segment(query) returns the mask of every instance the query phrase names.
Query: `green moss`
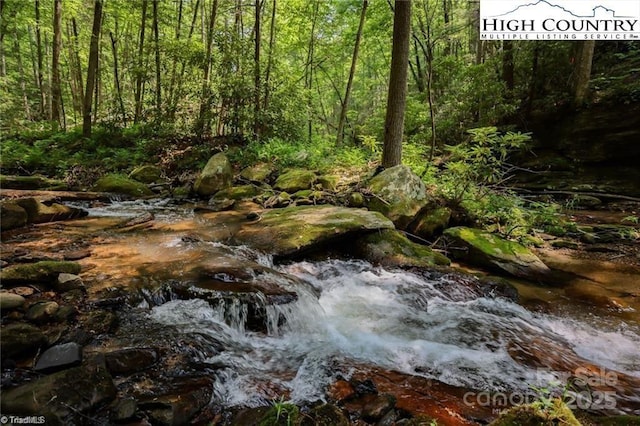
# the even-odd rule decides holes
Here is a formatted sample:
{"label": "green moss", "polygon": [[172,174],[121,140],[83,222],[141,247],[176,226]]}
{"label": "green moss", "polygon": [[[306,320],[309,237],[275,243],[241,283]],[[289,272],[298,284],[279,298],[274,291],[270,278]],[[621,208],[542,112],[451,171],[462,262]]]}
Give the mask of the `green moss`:
{"label": "green moss", "polygon": [[260,192],[259,188],[258,188],[253,185],[241,185],[243,186],[230,187],[217,192],[213,198],[217,200],[226,199],[234,200],[249,199],[257,196]]}
{"label": "green moss", "polygon": [[4,268],[0,273],[0,281],[7,283],[28,283],[49,282],[55,280],[60,273],[64,273],[77,274],[81,272],[81,267],[78,263],[65,261],[41,261],[36,263],[15,265]]}
{"label": "green moss", "polygon": [[152,165],[145,165],[135,168],[129,175],[130,178],[140,182],[148,184],[159,181],[161,179],[162,171],[159,167]]}
{"label": "green moss", "polygon": [[325,176],[320,176],[317,180],[317,182],[323,189],[333,191],[335,190],[339,181],[339,177],[335,175],[323,175]]}
{"label": "green moss", "polygon": [[301,190],[294,193],[292,197],[295,199],[306,198],[310,198],[312,195],[313,191],[309,189],[305,189],[307,190]]}
{"label": "green moss", "polygon": [[299,190],[310,189],[316,179],[316,175],[313,171],[302,169],[294,169],[286,172],[279,176],[274,185],[275,188],[284,191],[292,193],[299,191]]}
{"label": "green moss", "polygon": [[356,244],[357,250],[361,256],[372,262],[376,263],[389,267],[427,267],[437,265],[449,265],[451,260],[426,246],[411,242],[405,235],[395,230],[387,229],[380,231],[371,233],[361,238]]}
{"label": "green moss", "polygon": [[149,196],[154,194],[145,184],[133,180],[121,174],[108,174],[99,179],[96,183],[93,188],[94,191],[103,192],[109,192],[137,197],[138,196]]}
{"label": "green moss", "polygon": [[513,425],[526,426],[557,425],[576,426],[581,426],[580,422],[576,419],[572,411],[568,408],[566,404],[559,399],[554,399],[550,405],[544,405],[540,402],[536,402],[529,404],[520,405],[512,408],[502,413],[499,418],[492,422],[489,426],[515,426]]}
{"label": "green moss", "polygon": [[26,176],[14,176],[0,175],[0,187],[7,189],[38,190],[38,189],[45,190],[66,190],[68,188],[64,181],[50,179],[40,175]]}

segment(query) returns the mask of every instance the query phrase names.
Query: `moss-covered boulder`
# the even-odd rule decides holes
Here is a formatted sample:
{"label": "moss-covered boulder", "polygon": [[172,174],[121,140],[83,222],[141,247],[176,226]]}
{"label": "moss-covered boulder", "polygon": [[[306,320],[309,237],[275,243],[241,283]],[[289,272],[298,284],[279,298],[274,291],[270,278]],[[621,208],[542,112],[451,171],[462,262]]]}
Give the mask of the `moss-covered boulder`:
{"label": "moss-covered boulder", "polygon": [[21,199],[17,199],[15,202],[26,211],[29,223],[43,223],[55,221],[67,220],[85,216],[88,214],[85,210],[75,207],[71,207],[56,203],[52,203],[51,205],[47,205],[33,198],[25,198]]}
{"label": "moss-covered boulder", "polygon": [[428,202],[425,185],[420,178],[411,171],[407,166],[399,165],[383,171],[374,177],[368,182],[367,189],[372,194],[367,205],[369,209],[380,212],[393,221],[397,229],[406,229],[407,225],[412,221],[416,215]]}
{"label": "moss-covered boulder", "polygon": [[223,199],[234,200],[251,199],[257,196],[261,192],[259,188],[253,185],[242,185],[240,186],[235,186],[227,188],[217,192],[213,197],[213,200],[225,200]]}
{"label": "moss-covered boulder", "polygon": [[509,241],[483,230],[464,227],[448,228],[444,233],[448,242],[447,246],[449,251],[454,258],[463,260],[469,263],[501,273],[505,273],[522,278],[536,280],[543,279],[550,273],[550,269],[530,250],[517,242]]}
{"label": "moss-covered boulder", "polygon": [[65,261],[41,261],[35,263],[14,265],[4,268],[0,272],[0,281],[6,285],[13,285],[33,283],[54,283],[60,273],[78,274],[82,267],[77,263]]}
{"label": "moss-covered boulder", "polygon": [[410,232],[420,237],[429,239],[441,233],[448,226],[452,212],[448,207],[436,207],[432,209],[429,208],[425,209],[419,213],[409,227]]}
{"label": "moss-covered boulder", "polygon": [[394,224],[379,213],[362,210],[331,206],[301,206],[281,209],[267,210],[261,213],[261,220],[256,221],[243,225],[235,236],[237,242],[280,256],[294,255],[349,236],[372,230],[392,229]]}
{"label": "moss-covered boulder", "polygon": [[515,425],[522,426],[558,425],[575,426],[581,426],[581,424],[577,419],[569,407],[561,400],[557,398],[547,404],[540,402],[519,405],[512,408],[501,413],[499,417],[490,424],[490,426],[513,426]]}
{"label": "moss-covered boulder", "polygon": [[280,175],[274,185],[275,189],[290,193],[294,193],[301,190],[310,189],[318,176],[312,171],[303,169],[292,169]]}
{"label": "moss-covered boulder", "polygon": [[162,174],[162,170],[160,167],[153,165],[144,165],[136,168],[129,174],[129,178],[146,184],[150,184],[161,180]]}
{"label": "moss-covered boulder", "polygon": [[446,257],[430,249],[429,247],[412,242],[402,233],[396,230],[388,229],[377,232],[374,232],[359,238],[356,243],[356,253],[361,257],[373,263],[388,267],[427,267],[437,265],[450,265],[450,260]]}
{"label": "moss-covered boulder", "polygon": [[[18,358],[35,354],[38,350],[47,344],[47,339],[43,333],[37,328],[29,324],[23,323],[14,323],[2,327],[0,334],[0,350],[2,358]],[[4,399],[4,391],[3,396]]]}
{"label": "moss-covered boulder", "polygon": [[246,168],[241,171],[240,177],[246,180],[253,182],[265,182],[270,176],[274,172],[273,168],[271,164],[265,163],[260,163]]}
{"label": "moss-covered boulder", "polygon": [[0,202],[0,229],[3,231],[22,227],[26,225],[28,220],[27,212],[13,200]]}
{"label": "moss-covered boulder", "polygon": [[317,182],[321,187],[322,189],[331,191],[335,191],[338,185],[339,181],[339,176],[333,175],[324,175],[317,178]]}
{"label": "moss-covered boulder", "polygon": [[134,197],[149,196],[153,195],[153,192],[144,184],[119,174],[109,174],[100,178],[93,187],[93,191],[103,192],[107,192]]}
{"label": "moss-covered boulder", "polygon": [[230,163],[227,157],[224,153],[217,153],[210,158],[194,184],[194,189],[199,196],[210,196],[221,190],[228,188],[232,185],[233,177],[233,171]]}
{"label": "moss-covered boulder", "polygon": [[0,175],[0,187],[6,189],[35,190],[67,190],[68,186],[64,181],[46,178],[46,177],[38,175],[28,176],[16,176]]}

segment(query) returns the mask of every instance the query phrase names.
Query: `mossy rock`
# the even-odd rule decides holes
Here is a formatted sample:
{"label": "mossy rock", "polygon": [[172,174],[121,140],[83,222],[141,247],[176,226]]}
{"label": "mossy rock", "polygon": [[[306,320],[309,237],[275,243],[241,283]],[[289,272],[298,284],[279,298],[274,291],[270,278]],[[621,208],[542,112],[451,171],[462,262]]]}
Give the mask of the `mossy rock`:
{"label": "mossy rock", "polygon": [[2,231],[23,227],[27,224],[28,218],[27,212],[14,200],[0,202],[0,224]]}
{"label": "mossy rock", "polygon": [[414,234],[420,237],[429,239],[443,231],[449,223],[452,213],[451,209],[444,207],[436,207],[432,209],[426,209],[419,213],[414,221],[410,224],[410,231]]}
{"label": "mossy rock", "polygon": [[227,157],[224,153],[219,153],[212,156],[207,163],[194,184],[194,189],[199,196],[209,196],[213,195],[219,191],[232,186],[233,172],[231,165]]}
{"label": "mossy rock", "polygon": [[280,175],[274,185],[275,189],[290,193],[294,193],[301,190],[310,189],[316,180],[316,174],[312,171],[301,169],[292,169]]}
{"label": "mossy rock", "polygon": [[33,198],[25,198],[16,200],[16,203],[26,211],[29,223],[43,223],[55,221],[67,220],[85,216],[89,213],[84,210],[79,208],[71,207],[56,203],[49,205],[47,205]]}
{"label": "mossy rock", "polygon": [[270,176],[274,170],[270,164],[266,163],[260,163],[246,168],[241,171],[240,176],[242,178],[248,180],[252,182],[265,182]]}
{"label": "mossy rock", "polygon": [[60,273],[76,274],[80,273],[81,267],[78,263],[65,261],[41,261],[37,263],[13,265],[5,268],[0,271],[0,280],[3,284],[12,285],[27,283],[53,283],[57,278]]}
{"label": "mossy rock", "polygon": [[235,236],[236,242],[279,256],[289,256],[301,253],[350,235],[376,230],[393,229],[393,223],[379,213],[364,210],[330,206],[300,206],[280,209],[271,209],[263,212],[261,220],[243,225]]}
{"label": "mossy rock", "polygon": [[362,193],[358,192],[352,192],[348,195],[347,199],[348,205],[352,207],[358,208],[363,207],[365,203],[365,199]]}
{"label": "mossy rock", "polygon": [[16,176],[0,175],[0,187],[6,189],[33,190],[67,190],[68,186],[64,181],[51,179],[39,175],[27,176]]}
{"label": "mossy rock", "polygon": [[129,174],[129,178],[130,178],[142,183],[149,184],[160,181],[162,174],[162,170],[160,167],[153,165],[144,165],[136,168]]}
{"label": "mossy rock", "polygon": [[489,425],[491,426],[512,426],[516,425],[521,426],[558,425],[575,426],[581,426],[581,424],[566,404],[559,399],[554,399],[549,407],[543,406],[541,402],[537,402],[516,406],[500,414],[500,416]]}
{"label": "mossy rock", "polygon": [[[32,325],[24,323],[14,323],[2,327],[0,334],[0,350],[3,359],[8,358],[19,358],[25,356],[33,355],[41,348],[47,344],[47,338],[38,328]],[[4,391],[3,396],[4,399]]]}
{"label": "mossy rock", "polygon": [[145,184],[136,181],[120,174],[109,174],[100,178],[93,187],[93,191],[102,192],[107,192],[134,197],[149,196],[153,195],[153,193]]}
{"label": "mossy rock", "polygon": [[388,267],[428,267],[436,265],[450,265],[450,260],[441,254],[434,251],[426,246],[415,243],[411,241],[402,233],[396,230],[390,229],[386,229],[381,231],[371,233],[358,239],[356,243],[356,253],[361,257],[373,263]]}
{"label": "mossy rock", "polygon": [[317,178],[317,182],[321,187],[322,189],[331,191],[335,191],[339,182],[339,176],[333,175],[324,175]]}
{"label": "mossy rock", "polygon": [[298,191],[292,195],[292,198],[295,199],[306,199],[311,198],[311,196],[315,192],[309,189],[304,189],[306,190],[302,190]]}
{"label": "mossy rock", "polygon": [[225,199],[234,200],[251,199],[256,196],[260,195],[260,189],[253,185],[241,185],[227,188],[217,192],[213,197],[214,200],[221,200]]}
{"label": "mossy rock", "polygon": [[537,280],[545,278],[550,272],[549,268],[529,249],[516,242],[506,240],[483,230],[464,227],[448,228],[444,233],[448,241],[448,248],[453,257],[481,267],[485,267],[491,270],[527,279]]}

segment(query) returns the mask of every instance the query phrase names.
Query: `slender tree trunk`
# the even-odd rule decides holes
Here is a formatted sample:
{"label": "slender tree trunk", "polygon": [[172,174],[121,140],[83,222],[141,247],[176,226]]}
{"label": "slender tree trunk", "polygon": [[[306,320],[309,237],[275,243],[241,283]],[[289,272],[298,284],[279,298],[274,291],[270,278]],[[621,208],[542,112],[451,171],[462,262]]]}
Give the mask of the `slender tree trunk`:
{"label": "slender tree trunk", "polygon": [[360,43],[366,15],[366,11],[368,6],[368,0],[363,0],[358,29],[356,34],[356,38],[352,58],[351,66],[344,97],[342,103],[338,126],[336,145],[340,147],[343,143],[344,137],[344,128],[352,86],[355,74],[358,55]]}
{"label": "slender tree trunk", "polygon": [[[114,80],[116,91],[116,93],[120,108],[122,117],[122,121],[125,127],[127,127],[126,112],[123,100],[120,82],[119,75],[118,59],[116,38],[115,38],[113,33],[110,31],[109,33],[111,41],[113,58],[114,74]],[[116,26],[117,29],[117,23]]]}
{"label": "slender tree trunk", "polygon": [[159,36],[158,13],[158,1],[153,1],[153,24],[155,55],[156,84],[155,88],[156,92],[155,98],[156,104],[156,117],[158,120],[161,116],[162,106],[162,101],[161,97],[162,93],[161,78],[161,64],[160,57]]}
{"label": "slender tree trunk", "polygon": [[205,63],[203,67],[202,94],[198,121],[196,129],[198,134],[201,135],[209,130],[211,114],[211,103],[210,76],[212,57],[213,34],[218,4],[218,0],[213,0],[206,40],[206,53]]}
{"label": "slender tree trunk", "polygon": [[540,50],[540,42],[535,42],[534,40],[535,45],[534,46],[533,56],[529,84],[525,115],[528,119],[530,117],[532,112],[533,102],[536,96],[536,87],[538,75],[539,62]]}
{"label": "slender tree trunk", "polygon": [[312,140],[312,130],[313,126],[312,117],[312,106],[311,89],[313,81],[314,61],[315,39],[315,32],[320,0],[315,0],[312,17],[312,22],[310,38],[306,63],[305,66],[305,86],[308,105],[307,104],[308,112],[307,128],[308,134],[308,140],[310,144]]}
{"label": "slender tree trunk", "polygon": [[[177,85],[174,99],[173,103],[176,109],[182,95],[182,89],[183,79],[186,67],[186,60],[182,59],[180,67],[179,77],[177,81]],[[187,38],[187,41],[191,40],[192,37],[195,30],[199,9],[200,0],[196,0],[194,7],[194,12],[189,31]]]}
{"label": "slender tree trunk", "polygon": [[82,73],[82,63],[80,58],[79,47],[79,39],[76,19],[72,17],[73,40],[75,63],[75,74],[76,82],[78,89],[79,100],[77,112],[81,112],[83,110],[84,98],[84,85]]}
{"label": "slender tree trunk", "polygon": [[28,121],[32,121],[32,116],[27,94],[26,85],[26,78],[20,52],[19,39],[18,33],[16,28],[14,35],[15,35],[14,42],[14,51],[16,55],[18,70],[20,78],[20,87],[22,95],[25,117]]}
{"label": "slender tree trunk", "polygon": [[94,87],[96,80],[98,65],[98,56],[99,52],[98,45],[101,30],[102,10],[102,0],[95,0],[93,24],[90,48],[87,76],[87,83],[85,92],[83,112],[83,137],[90,137],[92,128],[92,97],[94,93]]}
{"label": "slender tree trunk", "polygon": [[260,141],[260,124],[261,102],[261,70],[260,66],[261,44],[261,0],[255,0],[254,44],[254,117],[253,130],[255,141]]}
{"label": "slender tree trunk", "polygon": [[62,41],[61,26],[62,0],[54,0],[54,15],[53,24],[54,38],[52,56],[52,83],[51,88],[52,124],[55,131],[61,123],[61,106],[60,104],[62,100],[61,93],[61,84],[59,63]]}
{"label": "slender tree trunk", "polygon": [[[92,122],[95,126],[98,120],[99,106],[101,105],[102,91],[102,82],[101,75],[102,71],[101,67],[102,49],[102,31],[100,30],[98,34],[98,60],[96,65],[95,80],[95,89],[94,104],[92,114]],[[101,24],[104,19],[104,12],[101,18]]]}
{"label": "slender tree trunk", "polygon": [[4,39],[6,31],[6,27],[4,15],[5,7],[4,9],[5,4],[5,0],[0,0],[0,77],[6,77],[6,60],[4,50]]}
{"label": "slender tree trunk", "polygon": [[136,84],[134,96],[135,100],[134,123],[138,123],[141,117],[142,112],[143,94],[143,79],[145,72],[143,65],[144,42],[146,25],[146,20],[148,0],[142,0],[142,12],[138,52],[136,76]]}
{"label": "slender tree trunk", "polygon": [[265,76],[265,92],[263,102],[263,108],[264,110],[268,109],[269,104],[270,88],[270,77],[272,66],[273,59],[275,48],[275,31],[276,9],[276,0],[272,0],[272,4],[270,25],[269,48],[269,52],[267,62],[267,66]]}
{"label": "slender tree trunk", "polygon": [[[172,62],[171,73],[168,96],[168,109],[169,121],[174,121],[175,116],[176,106],[174,102],[174,92],[176,79],[177,69],[177,55],[174,55]],[[181,28],[183,12],[183,0],[180,0],[178,6],[178,13],[176,31],[175,39],[177,43],[180,38],[181,32]]]}
{"label": "slender tree trunk", "polygon": [[513,45],[513,41],[509,40],[503,40],[503,57],[502,68],[503,79],[505,83],[507,90],[511,93],[514,89],[514,64]]}
{"label": "slender tree trunk", "polygon": [[402,154],[402,144],[404,125],[404,115],[406,103],[407,87],[407,76],[409,49],[409,41],[411,34],[411,0],[395,0],[392,53],[386,115],[384,141],[382,160],[382,167],[387,168],[401,164]]}
{"label": "slender tree trunk", "polygon": [[40,0],[35,0],[35,25],[36,43],[37,65],[37,85],[40,97],[40,120],[46,117],[46,98],[43,75],[44,71],[43,62],[43,51],[40,22]]}
{"label": "slender tree trunk", "polygon": [[431,40],[428,40],[429,44],[429,53],[427,61],[427,96],[429,105],[429,109],[431,126],[431,148],[428,163],[428,165],[431,165],[435,151],[437,135],[436,137],[436,127],[434,106],[433,91],[433,50]]}
{"label": "slender tree trunk", "polygon": [[572,82],[573,96],[573,102],[574,106],[579,107],[585,102],[588,92],[595,46],[595,40],[589,40],[587,41],[581,41],[577,47],[577,52],[575,60],[575,65]]}
{"label": "slender tree trunk", "polygon": [[418,90],[421,94],[425,92],[425,83],[424,72],[420,58],[418,47],[418,42],[415,36],[413,38],[413,46],[415,62],[415,68],[410,60],[409,63],[410,69]]}

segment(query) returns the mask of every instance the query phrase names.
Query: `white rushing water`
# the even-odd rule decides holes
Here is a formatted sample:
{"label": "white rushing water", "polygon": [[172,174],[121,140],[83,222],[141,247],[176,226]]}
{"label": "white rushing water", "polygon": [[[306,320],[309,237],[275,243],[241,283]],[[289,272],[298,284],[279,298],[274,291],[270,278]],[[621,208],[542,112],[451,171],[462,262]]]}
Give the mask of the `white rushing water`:
{"label": "white rushing water", "polygon": [[[223,405],[259,405],[269,402],[270,394],[264,389],[270,384],[290,390],[292,400],[297,402],[321,399],[335,372],[332,366],[335,360],[373,365],[439,380],[448,384],[493,391],[522,390],[554,377],[552,372],[543,372],[515,362],[506,350],[510,341],[526,342],[540,335],[597,364],[640,377],[640,336],[637,329],[631,327],[615,330],[600,329],[573,319],[533,313],[505,299],[479,297],[463,285],[442,278],[431,280],[405,271],[388,271],[361,261],[328,260],[319,262],[300,262],[281,267],[281,271],[306,280],[321,292],[319,297],[309,291],[298,289],[298,301],[289,305],[270,306],[269,334],[250,332],[244,329],[243,306],[213,306],[202,300],[172,301],[152,309],[150,317],[163,324],[175,326],[185,332],[209,333],[224,344],[226,350],[204,361],[223,366],[217,373],[215,397]],[[286,318],[283,325],[278,318]]]}

